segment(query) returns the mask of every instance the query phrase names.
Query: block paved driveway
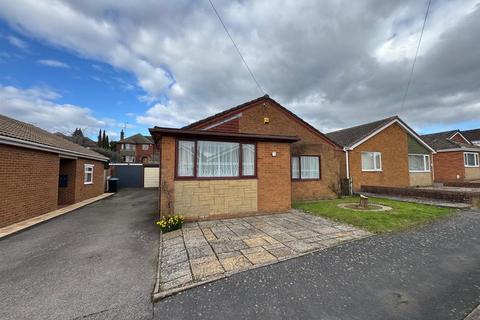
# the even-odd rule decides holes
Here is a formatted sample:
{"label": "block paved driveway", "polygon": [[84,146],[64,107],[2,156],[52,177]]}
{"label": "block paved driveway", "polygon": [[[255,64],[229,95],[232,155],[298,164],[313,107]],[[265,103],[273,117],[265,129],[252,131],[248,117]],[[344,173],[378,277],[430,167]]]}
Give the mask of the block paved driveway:
{"label": "block paved driveway", "polygon": [[7,238],[0,240],[0,320],[15,319],[150,319],[152,315],[152,306],[150,298],[154,283],[155,265],[159,236],[154,214],[157,204],[157,189],[124,189],[115,195]]}

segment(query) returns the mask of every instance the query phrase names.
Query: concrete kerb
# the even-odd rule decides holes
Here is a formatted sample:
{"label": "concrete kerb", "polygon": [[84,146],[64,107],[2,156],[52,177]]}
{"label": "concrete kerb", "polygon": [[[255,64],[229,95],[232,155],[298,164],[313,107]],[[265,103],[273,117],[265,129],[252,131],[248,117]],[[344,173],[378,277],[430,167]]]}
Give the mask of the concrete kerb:
{"label": "concrete kerb", "polygon": [[269,262],[261,264],[253,265],[244,269],[235,271],[229,271],[216,276],[212,276],[206,279],[197,282],[193,282],[184,286],[179,287],[168,290],[159,293],[160,283],[160,276],[161,254],[161,248],[157,266],[157,276],[155,286],[155,290],[153,293],[152,297],[153,302],[157,302],[165,298],[193,288],[227,278],[233,275],[260,268],[298,258],[307,255],[337,247],[344,245],[348,243],[365,239],[375,235],[371,234],[358,238],[344,241],[340,243],[336,244],[323,248],[319,248],[309,251],[301,253],[291,256],[279,259],[277,261]]}

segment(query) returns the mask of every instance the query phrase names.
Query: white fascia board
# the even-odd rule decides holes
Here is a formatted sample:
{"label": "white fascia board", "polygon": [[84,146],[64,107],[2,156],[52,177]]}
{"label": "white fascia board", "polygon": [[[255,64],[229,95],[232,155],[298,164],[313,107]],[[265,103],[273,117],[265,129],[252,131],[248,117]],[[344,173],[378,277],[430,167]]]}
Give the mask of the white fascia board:
{"label": "white fascia board", "polygon": [[347,150],[352,150],[363,143],[376,135],[385,129],[394,124],[397,123],[419,142],[432,152],[434,154],[437,152],[419,137],[416,133],[411,130],[400,121],[397,119],[395,119],[381,127],[370,134],[364,138],[352,145],[353,146],[346,147]]}
{"label": "white fascia board", "polygon": [[454,148],[450,149],[445,149],[436,151],[439,153],[444,152],[473,152],[480,153],[480,149],[472,148]]}
{"label": "white fascia board", "polygon": [[242,115],[242,113],[238,113],[240,114],[237,114],[221,121],[213,124],[209,126],[202,129],[201,130],[203,131],[211,129],[220,125],[226,123],[230,121],[241,117]]}
{"label": "white fascia board", "polygon": [[457,135],[459,135],[466,141],[470,144],[473,144],[462,134],[460,134],[462,133],[458,131],[449,138],[448,139],[450,140]]}
{"label": "white fascia board", "polygon": [[95,156],[65,149],[46,145],[29,141],[19,139],[5,136],[0,136],[0,144],[10,145],[25,148],[48,152],[56,153],[60,155],[73,157],[77,157],[97,160],[100,161],[107,162],[108,158],[100,156]]}

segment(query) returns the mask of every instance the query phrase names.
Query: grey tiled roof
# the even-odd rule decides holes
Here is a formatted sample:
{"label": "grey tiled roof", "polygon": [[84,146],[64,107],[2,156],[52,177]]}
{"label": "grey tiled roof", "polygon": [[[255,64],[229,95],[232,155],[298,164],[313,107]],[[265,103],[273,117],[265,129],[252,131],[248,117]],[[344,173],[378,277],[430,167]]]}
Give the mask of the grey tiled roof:
{"label": "grey tiled roof", "polygon": [[79,153],[86,158],[103,158],[106,162],[108,159],[102,155],[93,151],[71,142],[63,138],[30,124],[2,115],[0,115],[0,136],[18,139],[27,142],[31,142],[43,145],[57,148],[76,153]]}
{"label": "grey tiled roof", "polygon": [[121,143],[140,144],[151,144],[153,143],[153,139],[151,137],[142,135],[140,133],[133,135],[117,142]]}
{"label": "grey tiled roof", "polygon": [[348,147],[353,145],[378,129],[395,119],[399,119],[396,115],[391,117],[387,118],[365,124],[360,125],[336,131],[325,134],[338,144],[344,147]]}
{"label": "grey tiled roof", "polygon": [[480,129],[471,129],[473,130],[469,130],[461,131],[462,135],[464,136],[471,141],[480,141]]}
{"label": "grey tiled roof", "polygon": [[421,138],[436,150],[458,149],[463,148],[479,149],[480,152],[480,148],[476,146],[469,144],[461,143],[448,139],[456,133],[460,131],[456,130],[450,130],[452,131],[447,131],[429,134],[423,135],[422,134]]}

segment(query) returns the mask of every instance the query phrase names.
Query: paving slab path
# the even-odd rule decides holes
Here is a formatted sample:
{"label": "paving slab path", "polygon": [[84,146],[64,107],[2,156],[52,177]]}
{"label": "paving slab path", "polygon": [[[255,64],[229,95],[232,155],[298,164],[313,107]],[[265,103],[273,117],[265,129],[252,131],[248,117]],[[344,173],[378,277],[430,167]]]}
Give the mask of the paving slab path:
{"label": "paving slab path", "polygon": [[453,216],[413,230],[370,237],[283,262],[237,274],[225,279],[198,287],[164,299],[155,304],[155,319],[301,319],[430,320],[462,320],[480,303],[480,212],[465,211]]}

